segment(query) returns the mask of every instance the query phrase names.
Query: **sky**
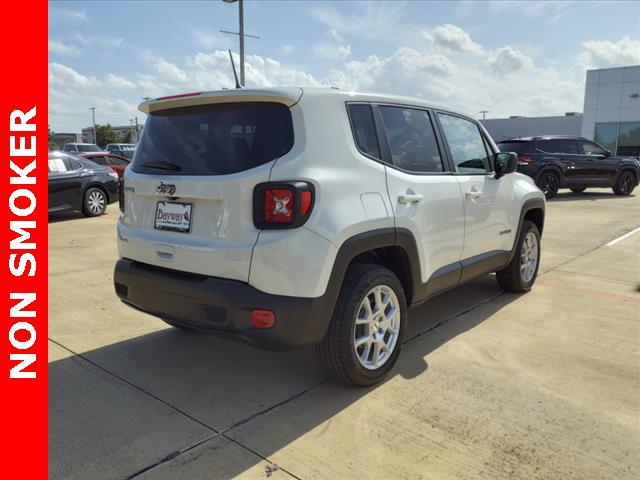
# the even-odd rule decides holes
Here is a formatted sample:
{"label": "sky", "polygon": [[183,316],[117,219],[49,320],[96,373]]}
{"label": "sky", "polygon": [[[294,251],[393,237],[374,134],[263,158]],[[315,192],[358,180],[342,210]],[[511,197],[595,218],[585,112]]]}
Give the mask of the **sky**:
{"label": "sky", "polygon": [[[247,87],[284,86],[334,86],[342,89],[394,93],[419,97],[479,117],[482,110],[489,110],[487,117],[562,115],[571,111],[582,111],[586,69],[640,64],[640,2],[536,1],[359,2],[351,1],[245,1],[245,32],[261,38],[245,40]],[[227,49],[232,49],[238,62],[238,37],[219,32],[238,30],[238,6],[218,0],[194,2],[184,1],[101,2],[95,1],[49,2],[49,123],[53,131],[78,133],[92,122],[90,108],[94,106],[97,124],[128,125],[133,117],[144,123],[145,115],[136,109],[142,98],[235,86]]]}

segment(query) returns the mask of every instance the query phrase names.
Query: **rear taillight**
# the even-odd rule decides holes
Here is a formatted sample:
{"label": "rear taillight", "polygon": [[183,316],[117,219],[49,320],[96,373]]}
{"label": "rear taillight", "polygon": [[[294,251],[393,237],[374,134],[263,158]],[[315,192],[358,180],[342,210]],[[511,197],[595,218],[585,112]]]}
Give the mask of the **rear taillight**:
{"label": "rear taillight", "polygon": [[529,164],[533,162],[533,158],[529,156],[518,156],[518,162],[521,164],[525,164],[525,165]]}
{"label": "rear taillight", "polygon": [[257,228],[264,229],[293,228],[301,226],[308,218],[313,208],[315,188],[310,183],[299,181],[290,182],[266,183],[257,185],[254,190],[253,199],[253,213],[254,223]]}

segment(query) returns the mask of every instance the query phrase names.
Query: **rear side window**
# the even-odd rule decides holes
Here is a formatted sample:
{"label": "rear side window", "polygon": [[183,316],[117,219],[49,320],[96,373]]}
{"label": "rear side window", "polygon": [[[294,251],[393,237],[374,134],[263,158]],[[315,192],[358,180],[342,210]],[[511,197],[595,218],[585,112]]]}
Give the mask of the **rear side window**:
{"label": "rear side window", "polygon": [[353,104],[347,107],[356,145],[361,152],[372,157],[380,159],[380,154],[377,136],[373,116],[371,105]]}
{"label": "rear side window", "polygon": [[91,158],[91,162],[92,161],[100,165],[106,165],[107,163],[107,162],[104,156],[95,156]]}
{"label": "rear side window", "polygon": [[537,149],[547,153],[554,153],[577,154],[581,153],[578,149],[578,145],[576,141],[568,139],[553,139],[549,140],[537,140],[536,145]]}
{"label": "rear side window", "polygon": [[514,152],[518,154],[518,155],[528,153],[534,153],[531,142],[499,142],[498,146],[501,152]]}
{"label": "rear side window", "polygon": [[244,171],[277,159],[291,150],[295,138],[290,111],[285,105],[265,102],[239,102],[233,103],[195,106],[165,110],[151,113],[147,120],[132,163],[132,170],[139,173],[187,175],[225,175]]}
{"label": "rear side window", "polygon": [[477,174],[486,173],[492,170],[483,138],[477,125],[469,120],[448,114],[438,113],[438,117],[447,141],[456,172],[460,173]]}
{"label": "rear side window", "polygon": [[393,165],[401,169],[418,173],[443,172],[443,166],[433,127],[427,111],[402,107],[379,106],[391,153]]}

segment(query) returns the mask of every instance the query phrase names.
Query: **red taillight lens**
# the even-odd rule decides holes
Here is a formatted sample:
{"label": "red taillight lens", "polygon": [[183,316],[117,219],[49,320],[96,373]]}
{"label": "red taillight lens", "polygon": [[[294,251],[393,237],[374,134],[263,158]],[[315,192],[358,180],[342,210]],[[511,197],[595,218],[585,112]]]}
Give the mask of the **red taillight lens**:
{"label": "red taillight lens", "polygon": [[518,159],[519,163],[528,164],[532,162],[533,160],[533,158],[528,156],[518,156]]}
{"label": "red taillight lens", "polygon": [[254,202],[253,213],[255,226],[260,229],[295,228],[305,223],[311,213],[314,203],[314,187],[309,183],[301,181],[292,181],[290,182],[266,183],[257,185],[254,190]]}
{"label": "red taillight lens", "polygon": [[293,221],[294,217],[294,195],[295,193],[293,189],[266,189],[264,192],[264,221],[272,223],[289,223]]}
{"label": "red taillight lens", "polygon": [[304,215],[306,215],[309,211],[311,206],[312,200],[312,192],[310,191],[304,191],[301,193],[300,212]]}
{"label": "red taillight lens", "polygon": [[265,329],[272,328],[276,322],[275,313],[269,310],[260,310],[256,309],[251,311],[251,325],[255,328],[261,329]]}

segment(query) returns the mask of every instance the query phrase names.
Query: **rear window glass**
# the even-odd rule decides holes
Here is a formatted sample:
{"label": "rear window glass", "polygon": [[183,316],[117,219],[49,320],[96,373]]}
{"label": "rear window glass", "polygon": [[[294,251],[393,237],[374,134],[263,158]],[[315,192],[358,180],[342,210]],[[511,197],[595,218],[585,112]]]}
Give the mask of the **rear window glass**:
{"label": "rear window glass", "polygon": [[518,154],[530,153],[534,153],[531,142],[499,142],[498,146],[501,152],[514,152]]}
{"label": "rear window glass", "polygon": [[377,136],[372,111],[370,105],[356,104],[348,105],[349,114],[354,136],[358,149],[362,152],[373,157],[380,159],[380,155]]}
{"label": "rear window glass", "polygon": [[287,153],[293,147],[294,135],[290,111],[285,105],[265,102],[244,102],[212,105],[205,105],[171,109],[151,113],[147,120],[131,166],[132,170],[139,173],[186,175],[221,175],[241,172],[277,159]]}

